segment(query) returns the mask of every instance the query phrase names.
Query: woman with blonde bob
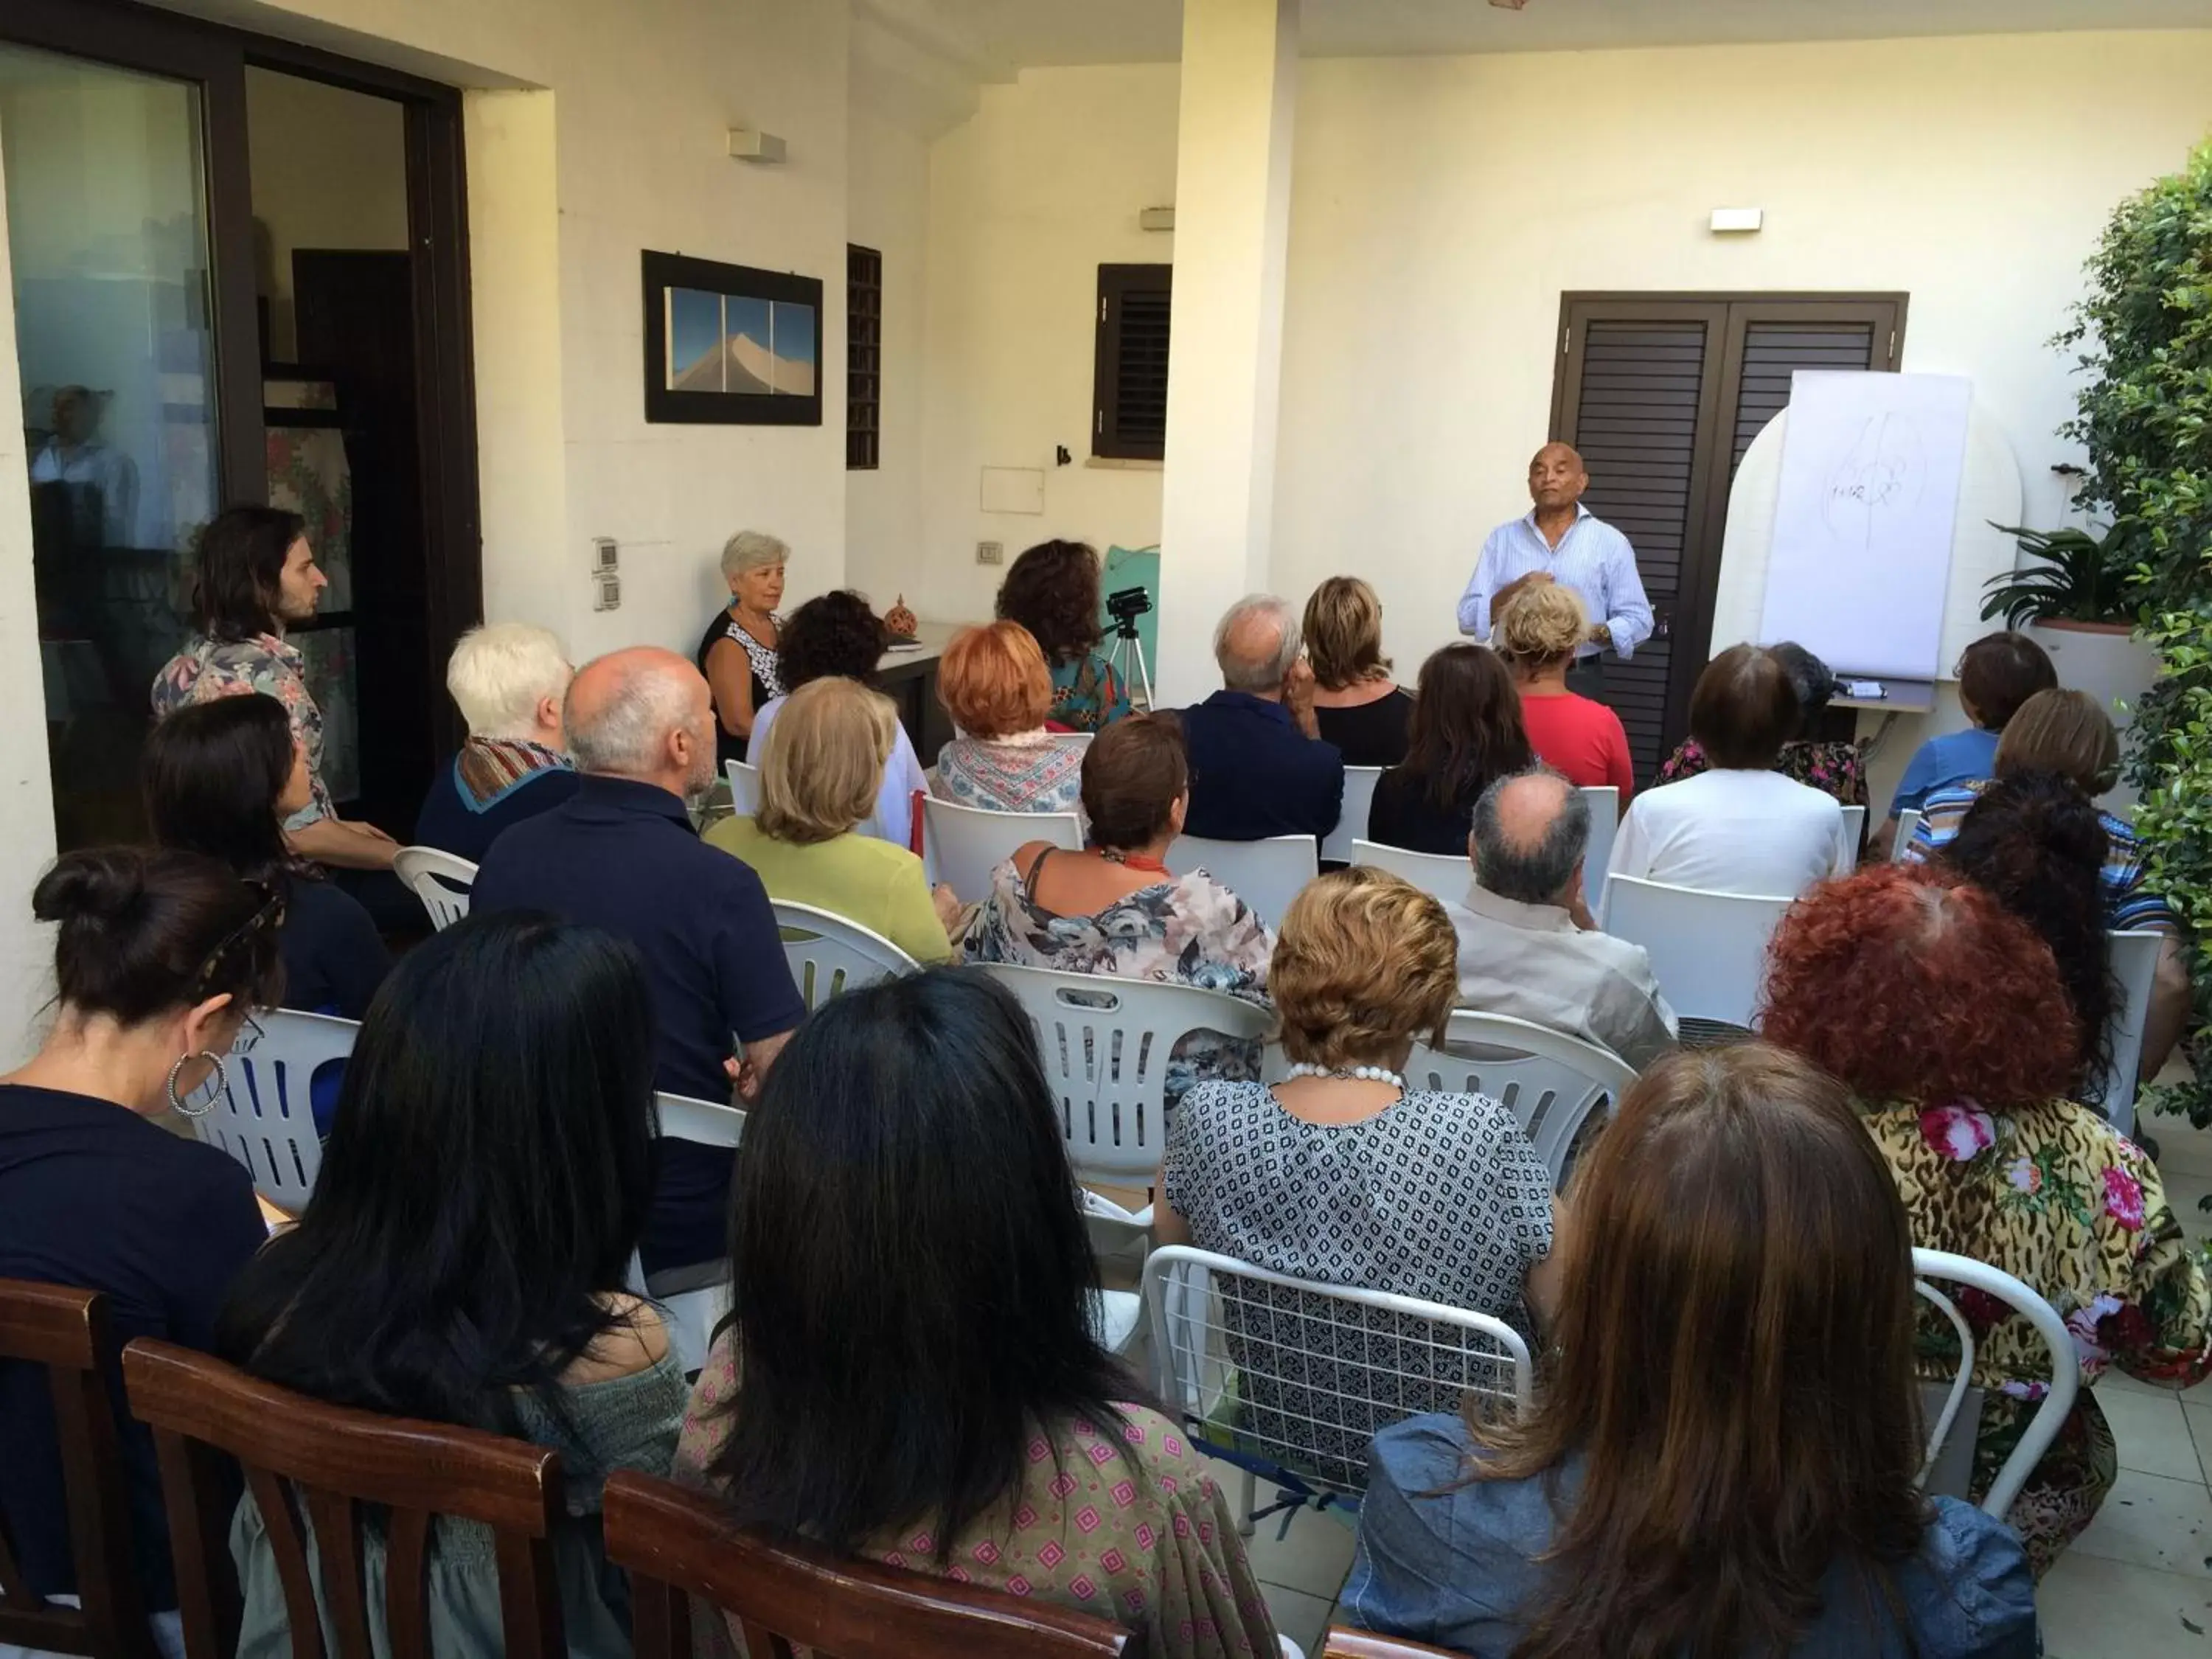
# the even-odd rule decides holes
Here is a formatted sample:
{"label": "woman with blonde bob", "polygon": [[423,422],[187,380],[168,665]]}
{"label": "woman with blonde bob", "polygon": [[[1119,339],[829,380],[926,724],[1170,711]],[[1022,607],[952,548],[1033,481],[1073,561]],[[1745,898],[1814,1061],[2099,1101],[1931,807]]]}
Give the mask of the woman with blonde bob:
{"label": "woman with blonde bob", "polygon": [[[1163,1242],[1188,1243],[1299,1279],[1412,1296],[1497,1316],[1533,1334],[1529,1303],[1553,1244],[1553,1212],[1551,1177],[1510,1112],[1484,1097],[1409,1089],[1401,1073],[1415,1042],[1437,1040],[1457,999],[1457,939],[1442,903],[1395,874],[1359,866],[1317,878],[1289,907],[1269,971],[1290,1073],[1281,1084],[1202,1082],[1185,1096],[1170,1124],[1158,1216]],[[1372,1425],[1357,1402],[1374,1389],[1373,1370],[1419,1372],[1372,1336],[1353,1331],[1340,1352],[1324,1352],[1296,1382],[1261,1375],[1279,1366],[1250,1366],[1243,1379],[1244,1426],[1335,1480],[1362,1480]],[[1337,1329],[1321,1307],[1308,1331]]]}
{"label": "woman with blonde bob", "polygon": [[1313,700],[1321,738],[1340,749],[1346,766],[1395,767],[1406,757],[1413,699],[1393,682],[1391,661],[1382,654],[1382,607],[1372,586],[1358,578],[1340,576],[1325,580],[1310,596],[1304,612],[1303,632],[1316,683]]}
{"label": "woman with blonde bob", "polygon": [[1953,1498],[1925,1498],[1915,1484],[1923,1446],[1911,1370],[1915,1309],[1909,1227],[1896,1191],[1844,1087],[1805,1062],[1761,1044],[1667,1054],[1644,1073],[1577,1170],[1572,1222],[1563,1231],[1550,1373],[1533,1411],[1508,1424],[1435,1413],[1401,1420],[1377,1436],[1344,1607],[1357,1624],[1492,1659],[1747,1655],[2024,1659],[2040,1651],[2031,1578],[2021,1542],[1998,1521]]}
{"label": "woman with blonde bob", "polygon": [[949,931],[959,911],[948,889],[931,893],[919,858],[904,848],[858,831],[872,811],[898,726],[893,705],[882,695],[841,676],[811,681],[788,696],[763,747],[761,806],[756,817],[730,818],[708,832],[707,842],[739,858],[756,871],[773,899],[805,904],[843,916],[887,938],[921,963],[941,962],[951,957]]}
{"label": "woman with blonde bob", "polygon": [[1589,627],[1582,598],[1572,589],[1555,582],[1528,586],[1505,607],[1495,627],[1495,646],[1511,670],[1521,696],[1523,723],[1534,755],[1581,787],[1615,787],[1625,811],[1633,789],[1633,767],[1622,722],[1611,708],[1569,690],[1566,677]]}
{"label": "woman with blonde bob", "polygon": [[1069,812],[1076,810],[1080,795],[1083,747],[1057,738],[1045,725],[1054,696],[1052,678],[1041,647],[1019,623],[1002,621],[960,632],[947,648],[940,663],[940,698],[962,734],[939,751],[936,792],[942,799],[984,810],[1019,812]]}

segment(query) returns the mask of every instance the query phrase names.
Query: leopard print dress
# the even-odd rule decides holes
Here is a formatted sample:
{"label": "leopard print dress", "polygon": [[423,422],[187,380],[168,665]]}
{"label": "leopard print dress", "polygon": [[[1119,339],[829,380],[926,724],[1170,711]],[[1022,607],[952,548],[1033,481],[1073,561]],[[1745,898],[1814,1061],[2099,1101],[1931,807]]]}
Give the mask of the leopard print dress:
{"label": "leopard print dress", "polygon": [[[1865,1121],[1899,1187],[1917,1246],[1963,1255],[2002,1268],[2043,1294],[2074,1335],[2083,1387],[2057,1439],[2033,1470],[2007,1518],[2023,1540],[2039,1579],[2091,1521],[2118,1475],[2114,1438],[2088,1387],[2112,1364],[2144,1381],[2193,1384],[2212,1369],[2212,1297],[2197,1252],[2186,1243],[2150,1158],[2087,1108],[2064,1101],[1996,1113],[1967,1100],[1932,1106],[1898,1104],[1869,1111]],[[1996,1299],[1969,1290],[1954,1297],[1976,1339],[1973,1382],[1988,1392],[1976,1446],[1972,1496],[1984,1494],[2047,1390],[2048,1359],[2034,1328]],[[1918,1346],[1925,1376],[1954,1376],[1960,1347],[1954,1330],[1938,1311],[1923,1305]]]}

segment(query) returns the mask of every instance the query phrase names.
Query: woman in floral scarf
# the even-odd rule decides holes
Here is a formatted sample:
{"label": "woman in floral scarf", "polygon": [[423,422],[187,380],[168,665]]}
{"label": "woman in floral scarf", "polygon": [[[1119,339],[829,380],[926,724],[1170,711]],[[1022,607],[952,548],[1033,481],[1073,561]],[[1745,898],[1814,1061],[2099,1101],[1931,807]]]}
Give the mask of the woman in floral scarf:
{"label": "woman in floral scarf", "polygon": [[[2093,1111],[2064,1097],[2079,1070],[2080,1031],[2049,947],[1989,895],[1947,869],[1880,865],[1813,890],[1786,917],[1775,938],[1764,1026],[1767,1038],[1820,1064],[1850,1086],[1906,1204],[1916,1245],[1971,1256],[2014,1274],[2048,1300],[2073,1334],[2084,1383],[2073,1411],[2008,1514],[2039,1578],[2094,1517],[2118,1474],[2113,1437],[2087,1385],[2112,1364],[2140,1379],[2188,1386],[2211,1370],[2212,1291],[2171,1210],[2151,1158]],[[1987,1391],[1975,1455],[1974,1495],[1984,1492],[2047,1388],[2048,1365],[2040,1338],[2003,1304],[1969,1290],[1957,1299],[1976,1337],[1975,1382]],[[1923,1315],[1919,1347],[1929,1376],[1954,1375],[1959,1346],[1947,1321]]]}

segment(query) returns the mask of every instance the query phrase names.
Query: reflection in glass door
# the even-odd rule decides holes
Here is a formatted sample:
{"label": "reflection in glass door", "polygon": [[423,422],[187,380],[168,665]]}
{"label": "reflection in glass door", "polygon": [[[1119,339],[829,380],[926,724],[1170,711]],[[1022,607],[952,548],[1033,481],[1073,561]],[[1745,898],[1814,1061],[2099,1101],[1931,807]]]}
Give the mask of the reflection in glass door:
{"label": "reflection in glass door", "polygon": [[154,676],[188,631],[187,548],[216,508],[218,447],[201,94],[194,85],[0,43],[0,143],[32,495],[38,625],[60,846],[137,837],[142,827],[136,777]]}

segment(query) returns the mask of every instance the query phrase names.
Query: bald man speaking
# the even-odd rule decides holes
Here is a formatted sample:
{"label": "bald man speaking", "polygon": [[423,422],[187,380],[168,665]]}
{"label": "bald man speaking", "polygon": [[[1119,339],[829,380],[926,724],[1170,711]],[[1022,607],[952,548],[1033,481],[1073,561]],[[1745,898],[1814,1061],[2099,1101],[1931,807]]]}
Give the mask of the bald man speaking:
{"label": "bald man speaking", "polygon": [[1589,481],[1581,456],[1565,443],[1553,442],[1539,450],[1528,466],[1532,513],[1496,528],[1486,539],[1456,614],[1462,634],[1487,639],[1497,615],[1524,587],[1557,581],[1578,593],[1592,621],[1589,635],[1567,678],[1570,689],[1594,698],[1602,690],[1602,648],[1609,645],[1624,661],[1653,633],[1654,619],[1629,542],[1620,532],[1591,514],[1580,502]]}

